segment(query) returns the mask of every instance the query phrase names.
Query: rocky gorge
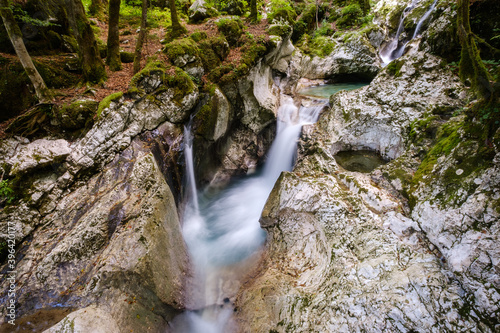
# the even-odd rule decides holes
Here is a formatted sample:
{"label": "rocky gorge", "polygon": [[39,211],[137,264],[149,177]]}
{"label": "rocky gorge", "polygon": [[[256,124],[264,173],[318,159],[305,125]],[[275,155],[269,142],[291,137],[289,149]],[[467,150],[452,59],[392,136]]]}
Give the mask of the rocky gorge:
{"label": "rocky gorge", "polygon": [[[256,172],[268,159],[285,97],[291,97],[297,108],[314,103],[315,97],[300,95],[301,88],[321,82],[364,81],[363,88],[332,94],[316,123],[302,126],[294,169],[280,173],[258,220],[266,235],[265,243],[257,252],[247,270],[231,283],[225,295],[209,306],[231,306],[232,319],[220,332],[496,332],[500,330],[500,132],[498,128],[484,141],[480,119],[470,120],[466,113],[476,98],[472,90],[452,71],[453,47],[460,47],[453,28],[457,13],[451,0],[438,0],[424,31],[414,39],[411,33],[433,1],[379,0],[372,9],[373,22],[366,27],[333,36],[326,56],[310,54],[293,43],[291,29],[275,29],[281,33],[270,36],[270,45],[243,74],[204,89],[200,83],[206,71],[205,58],[186,41],[180,54],[168,55],[176,67],[173,72],[160,61],[152,62],[131,81],[128,91],[109,97],[92,127],[78,139],[46,137],[31,139],[17,135],[0,141],[0,163],[4,173],[22,184],[23,196],[0,211],[0,238],[7,239],[13,233],[16,244],[16,310],[19,331],[60,332],[176,332],[174,319],[185,311],[199,311],[193,262],[182,232],[186,206],[186,124],[192,123],[194,170],[197,185],[207,191],[222,188],[238,177]],[[367,174],[342,168],[335,157],[339,152],[374,151],[386,162]],[[413,4],[402,34],[406,46],[404,55],[384,65],[378,53],[395,35],[403,10]],[[10,331],[7,306],[3,306],[0,331]],[[9,280],[0,283],[2,304],[8,299]],[[1,273],[11,272],[6,261]],[[291,28],[281,20],[274,25]]]}

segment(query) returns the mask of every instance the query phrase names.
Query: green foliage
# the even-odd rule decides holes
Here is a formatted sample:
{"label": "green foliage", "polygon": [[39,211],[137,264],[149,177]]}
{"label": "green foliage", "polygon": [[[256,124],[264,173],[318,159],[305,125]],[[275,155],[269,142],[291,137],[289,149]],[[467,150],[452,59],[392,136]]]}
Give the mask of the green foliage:
{"label": "green foliage", "polygon": [[312,37],[306,34],[297,45],[305,54],[314,55],[321,57],[324,57],[330,54],[333,50],[335,46],[335,43],[331,37],[319,35]]}
{"label": "green foliage", "polygon": [[48,20],[43,21],[32,17],[18,5],[13,5],[12,8],[13,13],[16,20],[27,24],[39,27],[60,27],[60,25],[58,24],[53,23]]}
{"label": "green foliage", "polygon": [[0,201],[3,201],[7,203],[7,204],[11,204],[16,198],[15,193],[12,187],[11,181],[7,180],[4,180],[0,181]]}
{"label": "green foliage", "polygon": [[297,17],[297,14],[291,4],[288,0],[271,0],[269,4],[270,10],[268,17],[269,22],[284,20],[285,21],[292,25],[294,24]]}
{"label": "green foliage", "polygon": [[[148,7],[147,22],[149,28],[167,27],[171,26],[170,10],[166,8],[167,9],[161,9],[157,7]],[[141,14],[142,16],[141,0],[139,0],[139,5],[127,5],[126,1],[120,7],[120,20],[134,26],[140,26]]]}
{"label": "green foliage", "polygon": [[343,8],[341,13],[341,17],[336,21],[337,27],[342,28],[347,28],[360,23],[363,16],[363,12],[359,4],[355,3],[347,6]]}

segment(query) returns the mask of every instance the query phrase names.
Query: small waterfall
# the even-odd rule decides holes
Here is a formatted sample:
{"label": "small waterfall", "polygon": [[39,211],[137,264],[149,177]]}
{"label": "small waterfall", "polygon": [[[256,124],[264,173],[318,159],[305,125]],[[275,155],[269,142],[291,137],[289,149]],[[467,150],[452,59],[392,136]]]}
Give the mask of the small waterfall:
{"label": "small waterfall", "polygon": [[434,9],[437,3],[437,0],[434,0],[434,1],[430,7],[422,17],[419,21],[415,30],[414,34],[412,38],[413,39],[417,37],[420,30],[425,21],[427,20],[431,13]]}
{"label": "small waterfall", "polygon": [[[175,332],[196,333],[194,332],[222,332],[232,325],[231,321],[233,308],[230,303],[240,287],[240,281],[248,271],[248,266],[252,264],[253,256],[264,243],[266,235],[259,222],[260,215],[275,182],[283,170],[292,170],[297,142],[303,125],[315,123],[320,112],[328,102],[324,101],[313,107],[295,107],[292,98],[287,97],[278,111],[277,135],[270,149],[266,163],[262,172],[234,182],[217,194],[206,190],[198,199],[195,195],[191,197],[184,214],[183,233],[193,262],[195,278],[200,289],[197,294],[199,299],[195,300],[201,310],[185,312],[173,320],[172,327]],[[194,184],[194,171],[189,169],[188,173],[193,176],[190,182]],[[186,142],[186,156],[192,147]],[[186,141],[189,140],[189,128],[186,128]],[[186,158],[187,167],[193,163]]]}
{"label": "small waterfall", "polygon": [[192,150],[193,144],[193,136],[191,132],[192,120],[184,127],[184,131],[185,145],[184,150],[186,166],[188,177],[188,183],[191,193],[192,199],[192,203],[196,211],[199,211],[198,196],[194,171],[193,148]]}
{"label": "small waterfall", "polygon": [[404,20],[410,12],[414,9],[416,5],[420,0],[414,0],[409,6],[405,8],[401,16],[401,17],[396,35],[379,53],[381,59],[384,65],[386,65],[393,60],[397,59],[403,55],[407,45],[411,40],[417,37],[423,25],[430,15],[436,6],[437,0],[435,0],[429,8],[420,19],[417,24],[415,31],[411,39],[405,42],[401,43],[399,39],[404,29]]}

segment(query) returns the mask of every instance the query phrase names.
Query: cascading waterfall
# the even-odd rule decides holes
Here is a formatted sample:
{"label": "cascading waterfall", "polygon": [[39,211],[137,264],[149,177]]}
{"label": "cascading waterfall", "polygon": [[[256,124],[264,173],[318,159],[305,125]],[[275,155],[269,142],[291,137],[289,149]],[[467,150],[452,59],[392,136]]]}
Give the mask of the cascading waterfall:
{"label": "cascading waterfall", "polygon": [[[291,97],[284,97],[278,112],[277,136],[272,145],[265,166],[261,172],[233,183],[225,189],[215,194],[206,191],[200,194],[199,198],[195,195],[191,196],[184,215],[183,234],[193,262],[196,285],[200,290],[196,293],[200,299],[195,300],[201,310],[185,312],[174,320],[172,325],[175,332],[219,332],[230,330],[233,309],[229,302],[239,289],[238,278],[242,278],[248,269],[248,264],[264,243],[266,235],[260,226],[259,219],[268,196],[281,172],[292,170],[296,148],[296,144],[303,125],[314,123],[327,102],[323,101],[312,107],[296,107]],[[186,162],[189,176],[190,188],[194,187],[194,170],[191,146],[186,143]],[[187,126],[185,136],[189,140],[189,128]]]}
{"label": "cascading waterfall", "polygon": [[192,153],[193,145],[193,139],[191,131],[192,121],[191,121],[184,127],[185,145],[184,149],[185,153],[186,165],[188,178],[188,182],[191,193],[192,198],[192,202],[196,211],[200,210],[199,209],[198,204],[197,190],[194,172],[193,151]]}
{"label": "cascading waterfall", "polygon": [[410,41],[417,37],[422,27],[425,22],[429,17],[431,13],[434,9],[437,3],[437,0],[435,0],[429,8],[420,19],[417,24],[414,34],[410,40],[402,43],[401,44],[399,40],[404,28],[404,20],[407,16],[415,7],[419,0],[414,0],[409,6],[405,8],[401,16],[401,17],[396,35],[393,40],[384,47],[380,52],[380,57],[384,65],[386,65],[392,61],[402,56],[403,55],[407,45]]}
{"label": "cascading waterfall", "polygon": [[421,18],[417,24],[414,34],[412,37],[412,39],[416,38],[418,35],[422,26],[429,17],[431,13],[434,9],[437,3],[437,0],[434,0],[434,1],[431,6]]}

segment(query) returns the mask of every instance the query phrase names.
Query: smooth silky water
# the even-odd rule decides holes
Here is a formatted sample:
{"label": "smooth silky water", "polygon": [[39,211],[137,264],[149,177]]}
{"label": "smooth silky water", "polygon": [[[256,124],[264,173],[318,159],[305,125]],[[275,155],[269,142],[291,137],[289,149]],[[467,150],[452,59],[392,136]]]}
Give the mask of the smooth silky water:
{"label": "smooth silky water", "polygon": [[324,99],[329,99],[330,96],[342,90],[348,90],[346,91],[354,90],[360,88],[369,84],[368,82],[349,82],[345,83],[340,83],[326,84],[308,87],[303,89],[298,92],[300,95],[316,97]]}
{"label": "smooth silky water", "polygon": [[175,318],[171,325],[174,332],[187,333],[203,332],[210,333],[234,331],[232,314],[234,310],[230,299],[235,296],[245,275],[254,262],[266,238],[266,233],[260,226],[259,220],[263,208],[275,182],[281,173],[292,169],[296,152],[296,147],[302,126],[316,122],[320,112],[328,102],[324,100],[318,101],[314,106],[297,108],[290,97],[284,96],[281,106],[278,111],[277,135],[268,153],[267,161],[262,169],[253,175],[235,181],[221,191],[196,191],[192,152],[192,140],[189,126],[185,128],[185,149],[189,196],[183,219],[183,235],[190,253],[195,279],[193,295],[198,311],[187,311]]}

